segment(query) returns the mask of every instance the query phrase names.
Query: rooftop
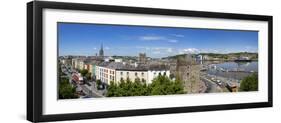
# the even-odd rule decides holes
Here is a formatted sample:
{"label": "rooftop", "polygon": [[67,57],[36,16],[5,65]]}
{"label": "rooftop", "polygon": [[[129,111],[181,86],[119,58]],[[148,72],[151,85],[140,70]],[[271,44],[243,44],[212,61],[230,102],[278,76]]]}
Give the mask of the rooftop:
{"label": "rooftop", "polygon": [[145,64],[131,65],[126,63],[116,62],[102,62],[102,63],[98,65],[104,67],[105,67],[118,70],[122,70],[135,71],[140,71],[155,70],[168,70],[169,68],[168,66],[164,65],[149,65]]}

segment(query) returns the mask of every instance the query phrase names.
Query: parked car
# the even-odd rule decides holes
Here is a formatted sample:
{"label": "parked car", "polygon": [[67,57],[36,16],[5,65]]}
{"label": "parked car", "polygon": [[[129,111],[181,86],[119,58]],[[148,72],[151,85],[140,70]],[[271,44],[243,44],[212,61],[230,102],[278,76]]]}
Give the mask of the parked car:
{"label": "parked car", "polygon": [[104,90],[105,89],[105,85],[103,84],[101,84],[97,86],[97,89],[100,90]]}

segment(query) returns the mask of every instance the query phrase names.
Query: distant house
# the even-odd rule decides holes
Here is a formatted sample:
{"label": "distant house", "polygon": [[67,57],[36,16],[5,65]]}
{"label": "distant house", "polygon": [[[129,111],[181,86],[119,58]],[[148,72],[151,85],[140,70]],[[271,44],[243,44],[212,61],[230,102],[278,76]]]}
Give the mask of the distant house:
{"label": "distant house", "polygon": [[202,55],[198,55],[194,58],[196,58],[196,61],[202,61],[203,60],[203,56]]}
{"label": "distant house", "polygon": [[84,67],[84,58],[74,58],[76,59],[72,59],[72,67],[76,69],[83,69]]}
{"label": "distant house", "polygon": [[209,60],[209,56],[208,55],[204,55],[203,58],[203,60]]}
{"label": "distant house", "polygon": [[115,62],[122,62],[124,60],[120,59],[114,59]]}
{"label": "distant house", "polygon": [[240,55],[239,60],[250,60],[250,58],[246,56],[241,56]]}
{"label": "distant house", "polygon": [[85,69],[89,71],[90,71],[91,64],[86,64],[88,63],[84,64],[83,70],[84,69]]}
{"label": "distant house", "polygon": [[145,64],[147,61],[146,54],[144,53],[139,53],[138,63],[139,62],[141,64]]}
{"label": "distant house", "polygon": [[71,64],[72,59],[68,58],[63,58],[60,60],[62,64],[68,65],[72,65]]}
{"label": "distant house", "polygon": [[84,61],[82,60],[81,59],[78,63],[78,69],[82,70],[83,68],[84,70]]}
{"label": "distant house", "polygon": [[84,68],[82,68],[88,70],[89,73],[91,73],[91,77],[94,79],[96,79],[96,67],[99,62],[100,64],[100,61],[95,60],[91,60],[89,61],[85,61],[84,64]]}
{"label": "distant house", "polygon": [[196,61],[196,63],[203,64],[203,59],[204,61],[203,56],[204,55],[196,55],[195,59]]}

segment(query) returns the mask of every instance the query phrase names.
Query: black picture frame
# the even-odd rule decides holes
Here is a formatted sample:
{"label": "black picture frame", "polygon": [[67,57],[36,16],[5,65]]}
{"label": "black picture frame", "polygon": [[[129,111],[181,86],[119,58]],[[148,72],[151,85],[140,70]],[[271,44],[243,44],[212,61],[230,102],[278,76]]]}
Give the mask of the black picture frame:
{"label": "black picture frame", "polygon": [[[178,10],[162,9],[150,8],[130,7],[120,6],[98,5],[88,4],[72,3],[52,2],[38,1],[35,1],[27,3],[27,120],[34,122],[55,121],[87,119],[114,117],[134,116],[139,115],[153,115],[158,114],[181,113],[189,112],[210,111],[218,110],[241,109],[250,108],[269,107],[273,106],[272,81],[273,73],[272,75],[273,60],[272,51],[273,23],[273,16],[255,15],[242,14],[224,13],[210,12],[192,11]],[[264,102],[234,104],[214,105],[202,106],[180,107],[166,108],[133,110],[117,111],[96,112],[86,113],[61,114],[55,115],[43,115],[42,111],[43,107],[42,106],[43,98],[42,91],[43,87],[42,82],[42,74],[43,70],[42,63],[42,20],[43,15],[42,11],[44,8],[74,10],[98,11],[105,12],[135,13],[141,14],[160,15],[191,17],[217,18],[226,19],[254,20],[259,21],[264,21],[268,22],[268,101]]]}

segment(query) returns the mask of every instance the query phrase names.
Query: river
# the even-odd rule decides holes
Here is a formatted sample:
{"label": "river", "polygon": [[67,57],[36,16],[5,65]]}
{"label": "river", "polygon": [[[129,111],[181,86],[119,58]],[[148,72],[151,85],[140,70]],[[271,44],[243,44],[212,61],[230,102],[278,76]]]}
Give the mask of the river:
{"label": "river", "polygon": [[207,67],[208,68],[206,72],[209,74],[224,77],[238,80],[242,80],[245,77],[253,73],[254,72],[258,72],[258,61],[246,62],[238,62],[228,61],[230,62],[216,63],[212,64],[208,64]]}

